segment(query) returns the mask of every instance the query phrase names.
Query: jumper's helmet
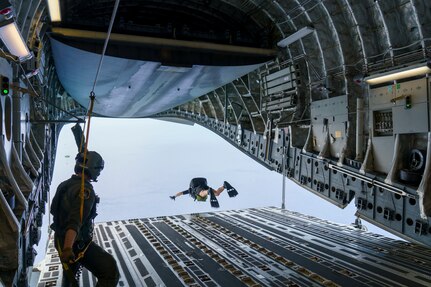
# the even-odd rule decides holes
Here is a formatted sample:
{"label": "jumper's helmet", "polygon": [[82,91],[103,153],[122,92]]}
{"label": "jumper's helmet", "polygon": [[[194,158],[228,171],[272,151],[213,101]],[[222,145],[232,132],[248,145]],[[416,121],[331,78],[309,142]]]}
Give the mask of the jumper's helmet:
{"label": "jumper's helmet", "polygon": [[76,157],[75,173],[81,173],[84,171],[85,174],[90,177],[91,180],[96,181],[97,181],[97,178],[100,174],[104,167],[104,161],[100,154],[94,151],[88,151],[86,155],[86,159],[84,164],[84,153],[78,153]]}

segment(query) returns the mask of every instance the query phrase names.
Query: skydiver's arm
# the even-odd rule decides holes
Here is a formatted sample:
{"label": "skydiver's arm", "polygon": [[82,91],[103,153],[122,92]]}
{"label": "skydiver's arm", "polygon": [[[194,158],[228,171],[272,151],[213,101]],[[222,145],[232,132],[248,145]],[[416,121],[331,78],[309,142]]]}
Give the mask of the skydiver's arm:
{"label": "skydiver's arm", "polygon": [[80,153],[84,152],[85,142],[85,137],[83,133],[82,129],[79,123],[76,124],[76,125],[71,128],[73,134],[77,145],[78,151]]}
{"label": "skydiver's arm", "polygon": [[175,194],[175,197],[178,197],[183,195],[185,193],[181,192],[179,192]]}
{"label": "skydiver's arm", "polygon": [[176,199],[174,198],[187,194],[189,194],[189,190],[184,190],[186,191],[179,192],[172,196],[169,197],[174,200]]}
{"label": "skydiver's arm", "polygon": [[68,248],[72,248],[73,245],[75,241],[77,234],[77,232],[76,231],[72,229],[68,229],[66,232],[64,241],[63,250],[67,249]]}
{"label": "skydiver's arm", "polygon": [[76,262],[75,261],[75,255],[73,251],[73,245],[75,241],[77,235],[76,231],[72,229],[68,229],[66,232],[63,247],[60,251],[59,249],[59,254],[61,262],[67,264]]}

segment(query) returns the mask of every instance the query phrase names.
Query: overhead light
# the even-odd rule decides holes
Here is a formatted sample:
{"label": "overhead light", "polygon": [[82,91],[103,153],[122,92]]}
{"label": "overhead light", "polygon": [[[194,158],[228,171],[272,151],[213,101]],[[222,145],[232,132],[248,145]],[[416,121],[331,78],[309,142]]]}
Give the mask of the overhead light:
{"label": "overhead light", "polygon": [[307,26],[300,29],[294,33],[290,35],[284,39],[278,42],[277,45],[280,47],[286,47],[296,41],[314,32],[315,30],[314,28],[308,27]]}
{"label": "overhead light", "polygon": [[13,17],[12,9],[11,7],[7,7],[0,10],[0,15],[2,15],[5,19],[9,19]]}
{"label": "overhead light", "polygon": [[16,24],[13,20],[8,20],[0,24],[0,37],[6,47],[11,54],[19,58],[20,61],[26,60],[32,57],[32,55],[23,39],[21,34]]}
{"label": "overhead light", "polygon": [[382,83],[389,82],[402,79],[407,78],[423,75],[428,74],[426,73],[431,73],[431,69],[426,65],[420,64],[421,65],[416,65],[394,71],[389,72],[380,74],[373,75],[365,78],[365,82],[371,85],[381,84]]}
{"label": "overhead light", "polygon": [[47,0],[49,13],[51,21],[52,22],[60,22],[61,20],[60,5],[59,0]]}

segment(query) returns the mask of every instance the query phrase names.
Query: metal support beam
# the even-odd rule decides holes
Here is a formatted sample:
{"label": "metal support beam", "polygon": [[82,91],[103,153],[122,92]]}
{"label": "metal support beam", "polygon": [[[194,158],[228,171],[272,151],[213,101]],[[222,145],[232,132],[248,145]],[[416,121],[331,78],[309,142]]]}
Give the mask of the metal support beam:
{"label": "metal support beam", "polygon": [[39,124],[56,123],[83,123],[86,121],[82,120],[31,120],[33,121],[29,121],[33,124]]}

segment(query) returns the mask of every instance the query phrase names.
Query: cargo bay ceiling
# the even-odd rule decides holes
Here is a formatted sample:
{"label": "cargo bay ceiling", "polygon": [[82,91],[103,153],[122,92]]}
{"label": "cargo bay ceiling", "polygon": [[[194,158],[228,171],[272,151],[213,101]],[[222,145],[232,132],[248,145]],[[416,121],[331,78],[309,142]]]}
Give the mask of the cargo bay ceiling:
{"label": "cargo bay ceiling", "polygon": [[[95,110],[99,115],[117,117],[138,117],[149,116],[190,101],[258,68],[263,63],[275,57],[276,51],[270,48],[269,39],[270,33],[266,28],[243,12],[227,3],[213,3],[198,1],[120,1],[106,55],[95,92],[98,100]],[[59,77],[66,90],[82,105],[87,101],[95,75],[103,45],[107,36],[106,32],[114,10],[114,1],[62,1],[62,12],[64,20],[51,30],[53,53]]]}
{"label": "cargo bay ceiling", "polygon": [[[354,79],[386,69],[426,59],[426,46],[430,43],[430,9],[428,1],[422,0],[400,1],[317,1],[227,1],[120,1],[107,51],[108,59],[104,64],[99,80],[99,106],[95,109],[100,115],[135,117],[149,116],[201,96],[253,70],[270,59],[281,63],[294,63],[301,78],[303,92],[307,98],[318,99],[335,95],[359,93],[361,89],[354,84]],[[62,22],[53,25],[51,34],[54,57],[60,79],[67,92],[84,106],[95,77],[98,61],[103,45],[114,8],[115,1],[71,1],[61,1]],[[285,47],[278,47],[276,43],[304,27],[312,28],[314,32]],[[307,104],[302,101],[299,106],[304,109]],[[109,102],[118,100],[115,107]],[[255,126],[261,126],[259,117]]]}

